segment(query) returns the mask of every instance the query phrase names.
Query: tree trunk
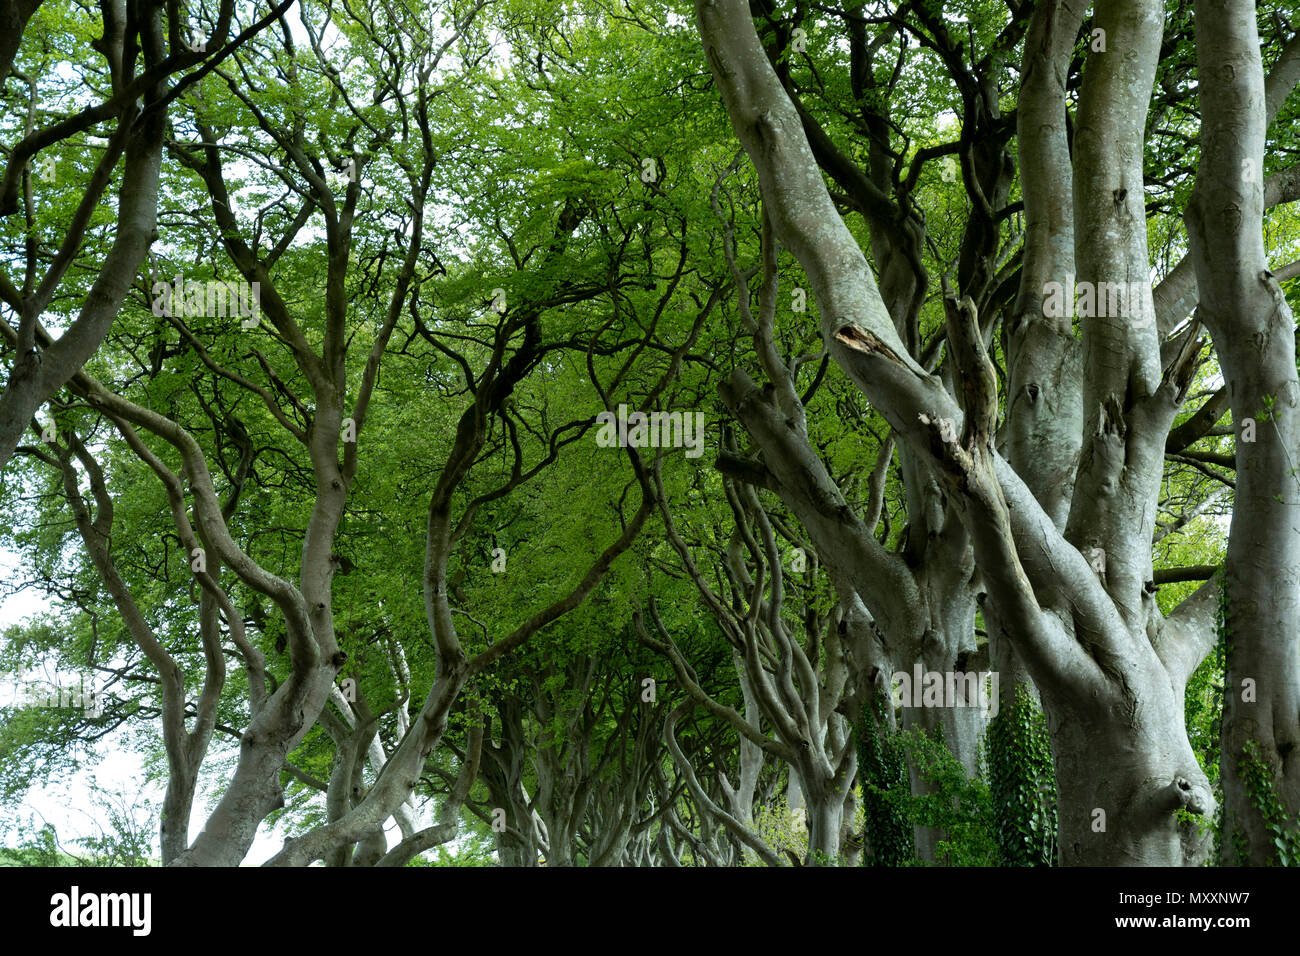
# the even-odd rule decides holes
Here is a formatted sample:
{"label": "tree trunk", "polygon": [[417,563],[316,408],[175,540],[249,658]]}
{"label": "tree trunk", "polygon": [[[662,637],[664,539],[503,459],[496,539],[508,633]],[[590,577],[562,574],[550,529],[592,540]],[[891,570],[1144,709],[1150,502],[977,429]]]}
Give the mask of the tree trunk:
{"label": "tree trunk", "polygon": [[841,793],[833,792],[828,794],[809,794],[804,808],[807,828],[808,844],[808,865],[816,866],[829,865],[839,865],[840,859],[844,798]]}
{"label": "tree trunk", "polygon": [[1106,709],[1060,706],[1047,700],[1058,791],[1059,849],[1061,866],[1178,866],[1199,864],[1200,859],[1186,857],[1183,843],[1187,835],[1174,812],[1181,809],[1203,815],[1214,807],[1208,784],[1187,741],[1180,696],[1170,694],[1161,670],[1153,672],[1143,688]]}
{"label": "tree trunk", "polygon": [[[1182,861],[1182,845],[1173,810],[1210,811],[1214,803],[1183,729],[1180,701],[1187,673],[1175,672],[1152,648],[1164,629],[1149,590],[1152,525],[1160,485],[1164,440],[1195,368],[1191,337],[1182,340],[1173,361],[1163,369],[1152,315],[1084,323],[1085,435],[1091,437],[1063,539],[1051,516],[993,447],[993,426],[998,413],[997,382],[971,298],[948,301],[947,343],[960,404],[939,377],[919,365],[901,341],[856,239],[846,228],[828,194],[798,116],[758,41],[748,7],[739,0],[697,0],[697,16],[711,68],[736,133],[758,172],[767,214],[783,244],[793,252],[811,279],[829,352],[912,450],[924,458],[955,503],[970,534],[987,596],[983,611],[1016,643],[1043,697],[1063,794],[1062,859],[1074,863]],[[1080,272],[1091,280],[1136,282],[1142,312],[1151,313],[1142,186],[1142,128],[1160,41],[1163,8],[1152,0],[1129,3],[1100,0],[1095,17],[1113,53],[1090,55],[1079,120],[1074,197]],[[1086,843],[1078,811],[1107,811],[1109,838]],[[1080,550],[1090,544],[1105,549],[1109,574],[1098,579]],[[1104,766],[1112,782],[1098,784],[1084,778]],[[961,429],[960,437],[945,436],[944,419]]]}
{"label": "tree trunk", "polygon": [[[1196,2],[1199,89],[1202,111],[1202,148],[1197,180],[1186,218],[1200,301],[1197,315],[1211,331],[1227,384],[1234,422],[1237,483],[1225,571],[1226,674],[1221,749],[1224,818],[1220,851],[1222,864],[1268,865],[1295,861],[1300,821],[1300,589],[1300,478],[1300,384],[1297,379],[1293,314],[1267,264],[1263,241],[1263,155],[1270,108],[1262,66],[1254,3],[1246,0],[1211,3]],[[1268,805],[1281,819],[1266,820],[1260,807]]]}

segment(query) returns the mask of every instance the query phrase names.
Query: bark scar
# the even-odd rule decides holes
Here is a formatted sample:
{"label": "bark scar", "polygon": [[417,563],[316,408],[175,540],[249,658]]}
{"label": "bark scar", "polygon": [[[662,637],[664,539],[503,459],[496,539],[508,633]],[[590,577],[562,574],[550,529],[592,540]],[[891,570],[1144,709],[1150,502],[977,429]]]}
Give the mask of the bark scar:
{"label": "bark scar", "polygon": [[835,339],[846,347],[867,355],[873,354],[879,354],[900,365],[904,364],[897,354],[876,335],[853,324],[844,324],[835,333]]}

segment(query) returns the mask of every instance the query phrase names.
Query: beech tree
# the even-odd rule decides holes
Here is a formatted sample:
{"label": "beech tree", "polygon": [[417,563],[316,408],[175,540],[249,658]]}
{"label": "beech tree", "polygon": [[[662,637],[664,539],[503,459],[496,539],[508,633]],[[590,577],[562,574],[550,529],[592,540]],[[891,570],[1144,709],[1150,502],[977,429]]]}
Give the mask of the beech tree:
{"label": "beech tree", "polygon": [[[399,866],[494,859],[507,866],[1044,865],[1287,865],[1300,853],[1297,465],[1294,279],[1300,275],[1300,166],[1294,164],[1300,40],[1288,18],[1241,0],[851,2],[403,0],[394,4],[101,5],[98,25],[76,4],[0,5],[6,163],[0,190],[0,325],[7,377],[0,405],[0,547],[17,562],[4,593],[34,587],[50,606],[0,639],[0,670],[48,667],[101,682],[96,710],[27,705],[0,714],[0,785],[7,798],[117,742],[143,755],[160,785],[159,856],[166,865],[236,865],[273,823],[288,835],[270,865]],[[26,853],[51,860],[58,836],[20,823]],[[66,160],[56,194],[41,179],[42,158]]]}
{"label": "beech tree", "polygon": [[[292,4],[286,0],[233,36],[234,0],[224,0],[208,23],[180,24],[175,4],[111,2],[100,3],[102,35],[93,37],[77,22],[69,43],[81,63],[71,78],[51,68],[61,60],[51,49],[70,40],[57,35],[64,26],[53,4],[40,11],[40,0],[6,0],[0,13],[5,32],[0,45],[0,88],[11,78],[25,84],[24,93],[11,97],[6,89],[6,166],[0,185],[0,217],[8,219],[13,252],[0,279],[0,298],[13,315],[2,328],[12,353],[0,402],[0,466],[7,462],[38,409],[62,388],[96,351],[126,299],[132,281],[156,236],[160,168],[170,103]],[[96,212],[120,165],[116,217],[112,227]],[[51,336],[47,311],[68,309],[79,298],[80,308],[58,336]],[[73,282],[68,273],[73,266],[89,267],[94,279]],[[60,99],[82,106],[63,115]],[[103,59],[91,66],[89,50]]]}
{"label": "beech tree", "polygon": [[[707,58],[738,137],[757,171],[775,236],[798,258],[815,293],[825,347],[939,484],[970,538],[978,570],[984,614],[1019,656],[1040,693],[1051,733],[1059,798],[1062,863],[1171,865],[1199,861],[1205,847],[1181,833],[1178,811],[1209,815],[1215,802],[1183,728],[1183,687],[1213,643],[1214,583],[1208,582],[1166,616],[1156,608],[1151,548],[1167,438],[1202,356],[1201,320],[1159,314],[1152,296],[1143,196],[1145,124],[1161,48],[1163,4],[1096,3],[1089,47],[1073,123],[1068,122],[1065,82],[1084,10],[1064,3],[1021,7],[990,53],[1027,18],[1022,77],[1028,80],[1017,114],[1017,139],[1023,161],[1025,237],[1016,303],[1004,328],[1011,365],[1001,408],[998,377],[989,357],[988,283],[996,264],[995,222],[1005,213],[1005,156],[979,149],[975,134],[981,118],[997,119],[996,85],[961,67],[962,135],[955,149],[974,212],[955,285],[946,297],[947,377],[930,370],[887,302],[886,268],[878,280],[827,191],[809,127],[763,48],[748,8],[738,0],[700,0],[696,7]],[[1219,64],[1255,95],[1207,93],[1212,80],[1201,75],[1203,144],[1235,139],[1230,155],[1203,149],[1197,195],[1240,195],[1243,158],[1263,171],[1264,78],[1254,51],[1254,4],[1238,4],[1237,20],[1253,25],[1234,42],[1219,30],[1197,32],[1199,64]],[[1259,235],[1263,175],[1248,184],[1252,259],[1236,273],[1264,283],[1260,321],[1282,322],[1269,347],[1294,376],[1293,326],[1280,292],[1270,294]],[[1080,317],[1078,334],[1043,307],[1050,280],[1070,286],[1075,278],[1093,288],[1129,288],[1131,309]],[[1297,668],[1295,629],[1277,617],[1269,635],[1285,688]],[[939,57],[962,55],[946,27],[917,8]],[[1288,607],[1294,590],[1275,577],[1249,585]],[[999,442],[999,417],[1018,438],[1034,459],[1015,461],[1015,444]],[[1227,116],[1248,124],[1253,140],[1219,130]],[[866,595],[866,607],[885,621],[898,609]],[[1234,702],[1225,721],[1225,743],[1242,732],[1233,729]],[[760,408],[765,399],[750,388],[743,400]],[[1283,53],[1282,72],[1290,79],[1291,44]],[[1269,486],[1285,508],[1286,494],[1275,478]],[[1285,766],[1272,763],[1267,776],[1285,779]],[[1254,460],[1238,440],[1239,465]],[[1277,457],[1289,442],[1279,425]],[[1231,395],[1234,371],[1223,369]]]}

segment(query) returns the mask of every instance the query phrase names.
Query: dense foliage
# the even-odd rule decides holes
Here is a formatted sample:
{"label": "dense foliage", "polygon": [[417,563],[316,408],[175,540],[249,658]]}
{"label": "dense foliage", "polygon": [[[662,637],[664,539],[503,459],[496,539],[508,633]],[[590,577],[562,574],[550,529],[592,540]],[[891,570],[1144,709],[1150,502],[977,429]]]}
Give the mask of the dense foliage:
{"label": "dense foliage", "polygon": [[[745,155],[745,121],[688,4],[673,0],[400,0],[384,3],[36,3],[1,67],[0,326],[6,415],[21,418],[0,481],[3,596],[39,593],[44,610],[4,624],[0,672],[57,686],[54,704],[0,709],[0,773],[10,865],[237,864],[271,824],[290,839],[274,862],[291,865],[1057,865],[1061,827],[1088,828],[1068,801],[1078,764],[1059,688],[1042,680],[970,507],[946,483],[942,448],[973,440],[976,417],[953,311],[967,296],[993,388],[986,442],[1023,474],[1078,563],[1122,605],[1128,554],[1106,541],[1108,568],[1063,489],[1090,487],[1094,453],[1051,433],[1052,420],[1124,437],[1107,413],[1141,404],[1107,395],[1095,424],[1086,313],[1066,318],[1061,335],[1076,356],[1041,374],[1049,413],[1026,432],[1026,311],[1051,315],[1028,281],[1035,245],[1018,122],[1037,25],[1053,2],[751,2],[756,38],[803,126],[762,134],[811,144],[811,174],[868,262],[907,361],[960,398],[968,423],[918,440],[838,355],[829,297],[775,198],[782,184]],[[1167,0],[1134,193],[1162,338],[1153,348],[1178,393],[1158,442],[1140,589],[1149,654],[1166,620],[1213,631],[1179,693],[1186,739],[1215,808],[1178,806],[1190,863],[1219,858],[1227,767],[1248,784],[1271,849],[1243,822],[1222,849],[1223,863],[1300,861],[1300,809],[1277,746],[1233,742],[1233,612],[1254,599],[1223,583],[1242,434],[1215,339],[1190,318],[1197,293],[1184,220],[1203,155],[1193,3]],[[20,806],[34,785],[67,781],[112,753],[127,754],[167,793],[146,827],[122,800],[102,805],[95,837],[57,833]],[[1274,103],[1259,178],[1272,286],[1294,307],[1300,234],[1293,79]],[[1116,5],[1097,4],[1060,55],[1061,114],[1075,154],[1086,153],[1088,70],[1125,52],[1123,31],[1097,39]],[[1287,78],[1300,55],[1290,12],[1257,14],[1264,73]],[[1140,699],[1146,687],[1078,621],[1066,639]],[[1042,586],[1017,527],[1018,573],[1050,617],[1069,618],[1059,586]],[[1256,414],[1262,442],[1290,396]],[[933,698],[924,674],[968,690]],[[1282,660],[1300,657],[1296,633],[1282,634]]]}

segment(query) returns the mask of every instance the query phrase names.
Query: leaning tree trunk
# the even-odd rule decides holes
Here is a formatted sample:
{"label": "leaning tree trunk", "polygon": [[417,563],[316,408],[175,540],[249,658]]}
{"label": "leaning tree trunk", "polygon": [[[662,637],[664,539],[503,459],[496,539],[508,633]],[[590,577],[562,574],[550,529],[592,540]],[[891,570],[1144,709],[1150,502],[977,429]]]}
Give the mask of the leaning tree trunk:
{"label": "leaning tree trunk", "polygon": [[[1026,486],[993,448],[997,382],[970,298],[950,302],[947,339],[961,402],[909,355],[882,301],[861,249],[832,204],[795,111],[759,44],[747,6],[740,0],[697,0],[697,13],[706,52],[733,126],[755,166],[774,230],[806,270],[816,295],[829,352],[902,438],[935,469],[969,528],[988,599],[983,610],[1013,639],[1044,698],[1062,792],[1078,786],[1082,794],[1063,803],[1062,834],[1073,849],[1062,855],[1068,862],[1100,865],[1184,859],[1175,809],[1209,812],[1214,802],[1179,719],[1182,688],[1189,672],[1169,664],[1188,641],[1176,641],[1158,658],[1152,644],[1167,628],[1144,584],[1150,580],[1150,534],[1160,487],[1164,437],[1187,391],[1197,349],[1187,336],[1163,373],[1154,327],[1113,321],[1085,326],[1085,400],[1091,444],[1084,453],[1085,506],[1076,490],[1066,538]],[[1144,306],[1149,303],[1141,161],[1142,126],[1161,34],[1162,6],[1149,0],[1128,5],[1102,0],[1095,20],[1125,57],[1089,61],[1075,160],[1096,149],[1075,188],[1075,217],[1086,218],[1079,248],[1080,273],[1100,281],[1137,281]],[[1100,580],[1080,550],[1089,544],[1110,552],[1109,574]],[[1108,839],[1078,839],[1105,812]],[[1082,781],[1082,768],[1108,773],[1102,783]],[[945,435],[944,418],[961,426],[959,441]],[[1106,249],[1106,235],[1123,240]]]}

